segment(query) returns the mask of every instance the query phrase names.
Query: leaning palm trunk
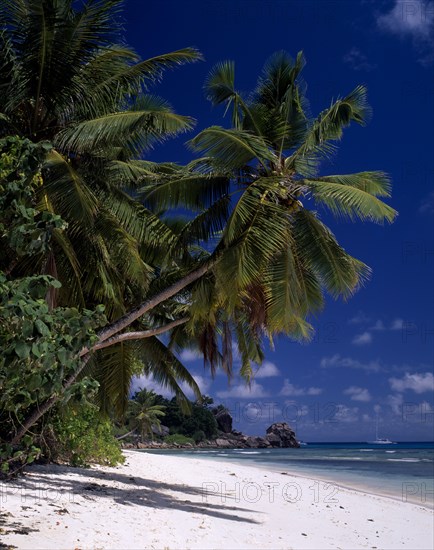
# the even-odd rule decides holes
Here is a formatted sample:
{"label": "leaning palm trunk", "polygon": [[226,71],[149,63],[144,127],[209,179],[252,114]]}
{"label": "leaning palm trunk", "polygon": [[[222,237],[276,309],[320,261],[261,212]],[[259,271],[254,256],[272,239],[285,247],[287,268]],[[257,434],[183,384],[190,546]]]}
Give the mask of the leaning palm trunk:
{"label": "leaning palm trunk", "polygon": [[123,439],[132,435],[136,432],[136,428],[134,428],[134,429],[128,432],[127,433],[120,436],[117,436],[116,438],[118,441]]}

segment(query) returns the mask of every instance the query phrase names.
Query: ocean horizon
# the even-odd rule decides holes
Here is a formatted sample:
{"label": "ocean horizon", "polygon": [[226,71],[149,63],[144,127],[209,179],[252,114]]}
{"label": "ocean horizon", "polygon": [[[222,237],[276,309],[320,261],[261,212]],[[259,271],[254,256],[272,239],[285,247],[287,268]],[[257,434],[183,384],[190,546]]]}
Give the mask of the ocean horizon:
{"label": "ocean horizon", "polygon": [[[226,461],[259,467],[295,476],[312,477],[322,482],[316,487],[311,487],[322,499],[333,499],[340,487],[346,487],[362,491],[386,496],[406,502],[410,502],[431,508],[434,508],[434,441],[425,442],[399,442],[383,445],[361,442],[322,442],[308,443],[300,448],[270,449],[226,449],[218,448],[196,449],[148,449],[138,452],[149,452],[153,454],[167,454],[200,458],[206,460]],[[296,487],[294,487],[294,498],[297,498]]]}

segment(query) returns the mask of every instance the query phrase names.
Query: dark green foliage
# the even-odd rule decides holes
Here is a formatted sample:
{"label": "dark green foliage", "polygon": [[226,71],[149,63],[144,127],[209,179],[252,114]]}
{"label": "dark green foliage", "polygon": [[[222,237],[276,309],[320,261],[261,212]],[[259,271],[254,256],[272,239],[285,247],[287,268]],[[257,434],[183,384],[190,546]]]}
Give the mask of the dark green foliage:
{"label": "dark green foliage", "polygon": [[[111,322],[144,299],[156,274],[161,275],[161,263],[166,256],[174,236],[168,226],[131,196],[148,170],[145,162],[138,159],[155,144],[192,128],[194,121],[189,117],[176,114],[166,101],[148,93],[150,87],[159,81],[166,70],[201,59],[200,53],[193,48],[185,48],[144,60],[126,44],[119,18],[123,2],[119,0],[9,0],[0,2],[0,138],[18,135],[29,148],[29,140],[38,145],[43,168],[35,181],[18,188],[25,193],[19,203],[40,212],[22,211],[19,224],[9,238],[14,250],[0,241],[0,268],[15,277],[46,273],[63,283],[59,290],[50,294],[51,306],[57,305],[92,309],[99,303],[105,304],[107,316]],[[110,408],[125,409],[133,363],[143,356],[140,346],[116,346],[112,353],[99,353],[87,364],[101,383],[101,400]],[[50,228],[50,246],[48,250],[42,237],[35,229],[34,219],[38,229]],[[161,321],[150,318],[135,324],[137,329],[148,328]],[[1,206],[0,224],[8,225],[10,214],[6,220]],[[63,230],[56,223],[64,219]],[[24,252],[32,253],[31,260]]]}
{"label": "dark green foliage", "polygon": [[176,399],[166,400],[160,396],[160,402],[166,406],[165,412],[164,423],[169,429],[172,434],[182,434],[191,438],[200,431],[204,433],[204,438],[213,438],[217,433],[217,424],[212,412],[203,406],[196,403],[191,403],[191,414],[187,415],[182,413]]}
{"label": "dark green foliage", "polygon": [[201,442],[206,439],[206,435],[204,431],[202,430],[197,430],[193,435],[192,437],[194,440],[196,444]]}
{"label": "dark green foliage", "polygon": [[6,269],[23,256],[35,256],[46,253],[49,249],[49,243],[54,229],[63,229],[66,225],[59,216],[48,211],[41,211],[36,208],[35,192],[41,184],[41,168],[44,157],[51,147],[48,143],[33,144],[29,140],[11,136],[0,140],[0,266]]}
{"label": "dark green foliage", "polygon": [[67,380],[80,368],[81,362],[77,353],[85,346],[90,346],[98,340],[94,329],[107,323],[101,305],[93,311],[85,310],[80,311],[76,308],[51,308],[47,297],[62,285],[48,274],[9,279],[6,274],[12,270],[17,260],[27,257],[33,261],[49,252],[53,232],[64,228],[65,224],[61,218],[47,210],[43,211],[35,208],[36,189],[41,183],[40,169],[43,158],[50,146],[43,144],[36,145],[26,139],[9,137],[0,140],[0,348],[2,352],[0,359],[0,455],[3,472],[13,471],[39,456],[38,440],[40,427],[36,427],[21,440],[20,445],[11,444],[23,421],[47,400],[57,397],[63,405],[72,398],[79,401],[89,395],[98,385],[87,377],[68,385]]}
{"label": "dark green foliage", "polygon": [[[84,346],[90,346],[97,340],[95,329],[106,321],[101,308],[97,308],[95,312],[85,310],[81,312],[74,308],[56,308],[50,311],[46,302],[45,297],[50,287],[60,284],[49,276],[38,276],[8,281],[0,271],[0,348],[3,352],[0,356],[0,440],[3,472],[9,470],[7,458],[21,449],[13,449],[9,443],[25,418],[42,403],[53,396],[59,396],[63,404],[72,399],[81,399],[87,395],[90,390],[95,389],[95,382],[85,378],[74,383],[65,392],[63,387],[68,377],[74,374],[80,363],[77,353]],[[22,448],[31,449],[34,441],[34,435],[29,435],[22,441]],[[38,433],[33,429],[32,434]]]}

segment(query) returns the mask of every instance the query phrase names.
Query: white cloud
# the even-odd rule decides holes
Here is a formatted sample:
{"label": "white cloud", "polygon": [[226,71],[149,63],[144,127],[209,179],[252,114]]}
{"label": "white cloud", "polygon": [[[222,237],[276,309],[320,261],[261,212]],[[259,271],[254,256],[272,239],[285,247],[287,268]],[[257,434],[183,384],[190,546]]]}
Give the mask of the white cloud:
{"label": "white cloud", "polygon": [[365,324],[369,322],[370,322],[370,318],[366,316],[366,315],[363,311],[359,311],[355,316],[348,320],[349,325],[350,324]]}
{"label": "white cloud", "polygon": [[303,388],[298,387],[290,383],[289,379],[285,379],[284,384],[281,391],[280,390],[280,395],[285,396],[290,396],[313,395],[317,395],[321,394],[323,390],[320,388],[315,387]]}
{"label": "white cloud", "polygon": [[[387,327],[385,322],[381,319],[377,319],[372,325],[367,328],[367,330],[355,336],[353,340],[353,344],[361,345],[371,343],[373,339],[372,336],[371,331],[380,332],[390,330],[394,331],[402,329],[404,323],[403,319],[399,318],[395,318],[391,323],[387,322]],[[363,312],[359,312],[356,316],[349,320],[349,324],[363,324],[367,325],[371,321]]]}
{"label": "white cloud", "polygon": [[363,402],[367,402],[371,400],[371,396],[368,389],[355,386],[352,386],[348,388],[342,392],[346,395],[350,395],[351,400]]}
{"label": "white cloud", "polygon": [[342,404],[336,405],[336,410],[334,414],[333,421],[336,422],[340,422],[351,423],[359,421],[359,407],[348,407]]}
{"label": "white cloud", "polygon": [[350,66],[353,70],[358,71],[365,71],[370,72],[378,66],[369,62],[367,56],[360,51],[357,47],[352,47],[350,51],[343,56],[343,61]]}
{"label": "white cloud", "polygon": [[261,366],[259,366],[257,371],[255,372],[254,377],[256,379],[272,377],[279,376],[280,372],[274,363],[268,361],[264,361]]}
{"label": "white cloud", "polygon": [[395,0],[394,6],[386,13],[379,14],[377,18],[377,25],[380,30],[399,37],[410,39],[419,56],[418,61],[423,65],[431,64],[434,59],[433,39],[434,35],[434,2],[431,0]]}
{"label": "white cloud", "polygon": [[389,12],[379,15],[377,19],[378,26],[383,30],[393,34],[404,36],[408,36],[420,40],[429,40],[432,33],[432,26],[434,15],[434,5],[432,1],[422,0],[415,0],[411,1],[405,0],[395,0],[395,4]]}
{"label": "white cloud", "polygon": [[378,331],[382,331],[386,330],[386,328],[382,320],[378,319],[373,326],[369,327],[369,330]]}
{"label": "white cloud", "polygon": [[[211,385],[211,380],[209,377],[205,377],[197,374],[192,375],[200,389],[202,395],[206,395]],[[191,388],[184,382],[180,384],[182,390],[189,399],[195,399],[196,397],[193,392]]]}
{"label": "white cloud", "polygon": [[402,394],[396,394],[394,395],[388,395],[387,398],[387,402],[395,414],[400,415],[402,414],[403,397]]}
{"label": "white cloud", "polygon": [[403,378],[390,378],[389,381],[392,390],[399,392],[403,392],[407,390],[411,390],[418,394],[420,394],[429,391],[434,391],[434,376],[430,371],[425,373],[416,373],[414,374],[406,373]]}
{"label": "white cloud", "polygon": [[321,368],[345,368],[358,369],[368,371],[377,372],[381,370],[381,367],[378,361],[372,361],[368,363],[363,363],[358,360],[348,357],[343,357],[339,354],[335,354],[334,356],[329,357],[325,357],[321,360],[320,364]]}
{"label": "white cloud", "polygon": [[373,339],[371,334],[366,331],[358,335],[356,335],[352,341],[353,344],[358,345],[363,345],[371,343]]}
{"label": "white cloud", "polygon": [[180,354],[180,360],[183,362],[190,362],[202,359],[203,361],[203,356],[199,351],[190,349],[184,349]]}
{"label": "white cloud", "polygon": [[393,320],[390,327],[390,330],[402,330],[404,323],[403,319],[399,318],[397,318]]}
{"label": "white cloud", "polygon": [[220,398],[239,398],[243,399],[268,397],[269,393],[265,390],[263,386],[259,384],[255,381],[254,381],[249,385],[243,382],[242,382],[234,386],[227,390],[218,391],[216,395]]}
{"label": "white cloud", "polygon": [[323,389],[316,387],[309,387],[307,390],[307,395],[318,395],[322,393],[323,391]]}
{"label": "white cloud", "polygon": [[[130,391],[133,394],[141,389],[153,390],[156,393],[163,396],[163,397],[170,398],[174,396],[174,392],[168,388],[155,381],[152,376],[141,375],[143,376],[133,377],[131,384]],[[211,384],[211,379],[197,374],[192,374],[201,391],[202,394],[206,394]],[[195,396],[191,388],[187,384],[183,382],[180,386],[185,395],[190,399],[195,399]]]}

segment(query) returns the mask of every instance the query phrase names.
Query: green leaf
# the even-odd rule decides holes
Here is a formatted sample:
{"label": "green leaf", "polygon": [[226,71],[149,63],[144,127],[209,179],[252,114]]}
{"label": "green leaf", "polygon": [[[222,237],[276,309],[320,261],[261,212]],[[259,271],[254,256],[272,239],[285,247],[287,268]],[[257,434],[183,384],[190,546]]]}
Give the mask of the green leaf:
{"label": "green leaf", "polygon": [[31,347],[24,342],[18,342],[15,346],[15,352],[20,359],[25,359],[29,357],[31,349]]}
{"label": "green leaf", "polygon": [[36,320],[35,321],[35,325],[39,333],[43,336],[48,336],[50,335],[50,331],[46,324],[42,321],[43,320],[38,319]]}
{"label": "green leaf", "polygon": [[42,377],[37,374],[33,374],[27,381],[27,387],[30,392],[34,391],[40,387],[42,383]]}

